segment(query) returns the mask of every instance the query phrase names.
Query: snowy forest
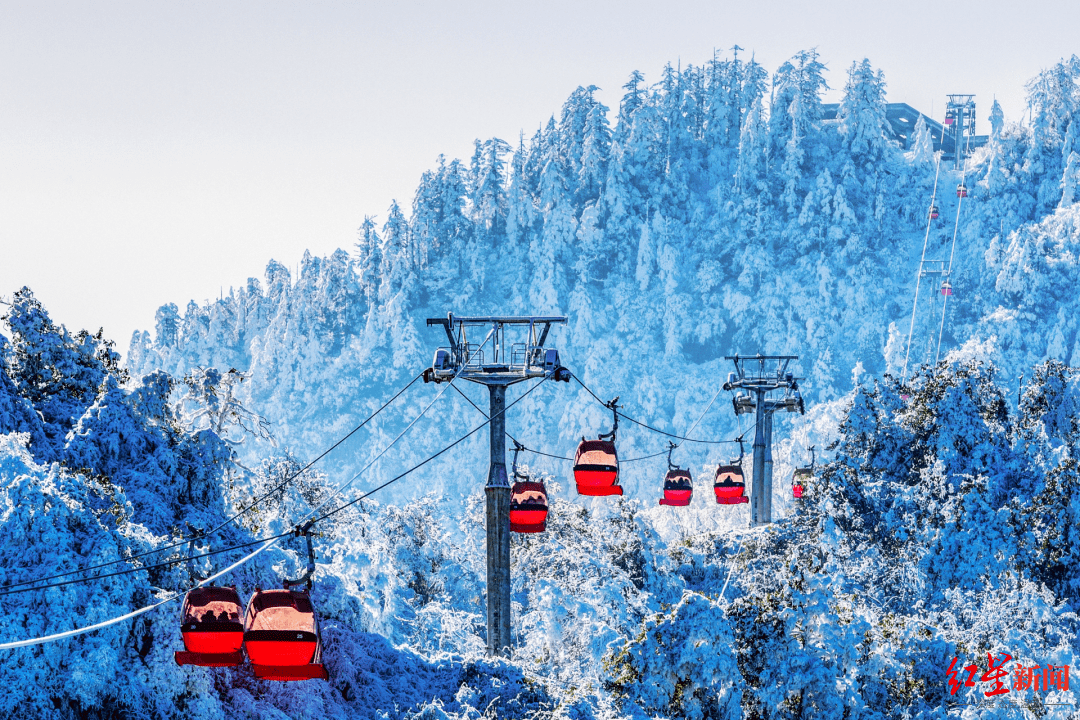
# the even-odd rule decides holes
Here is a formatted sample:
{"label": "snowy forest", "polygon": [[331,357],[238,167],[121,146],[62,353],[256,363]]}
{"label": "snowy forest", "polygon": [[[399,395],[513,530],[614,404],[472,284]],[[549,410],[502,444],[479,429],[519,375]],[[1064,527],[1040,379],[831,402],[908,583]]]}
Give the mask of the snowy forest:
{"label": "snowy forest", "polygon": [[[885,74],[866,59],[847,67],[836,119],[825,119],[826,65],[812,49],[770,71],[743,57],[662,70],[653,84],[635,70],[614,113],[582,86],[530,138],[477,140],[469,160],[438,158],[410,202],[361,219],[356,245],[323,258],[305,254],[296,274],[277,260],[217,301],[159,307],[154,328],[135,333],[123,359],[103,332],[69,331],[24,287],[10,298],[0,350],[0,644],[82,628],[166,599],[190,586],[192,572],[220,571],[250,551],[237,549],[184,564],[190,533],[225,526],[195,544],[205,553],[286,532],[312,508],[350,502],[442,450],[485,421],[482,388],[411,384],[446,338],[424,320],[454,314],[567,315],[547,343],[584,384],[660,431],[721,440],[745,433],[726,392],[710,406],[735,353],[795,354],[807,414],[776,417],[773,526],[751,528],[748,505],[716,505],[707,486],[715,468],[739,457],[737,444],[682,444],[673,453],[697,483],[689,508],[659,507],[668,439],[638,425],[619,426],[619,455],[643,459],[620,469],[624,497],[579,498],[568,461],[579,438],[609,431],[612,415],[578,383],[513,387],[506,431],[533,451],[520,455],[521,470],[546,481],[551,502],[547,532],[512,538],[513,650],[511,659],[486,657],[483,487],[488,469],[486,429],[430,463],[318,524],[313,600],[322,620],[329,682],[270,683],[242,668],[178,668],[179,602],[73,639],[0,651],[0,716],[35,718],[813,718],[1080,717],[1080,697],[1065,686],[985,697],[989,682],[950,688],[947,670],[1008,655],[1013,666],[1076,666],[1080,556],[1080,58],[1073,56],[1031,78],[1024,122],[1007,120],[994,102],[989,143],[973,152],[961,173],[939,162],[922,119],[902,145],[887,131]],[[301,542],[287,539],[229,574],[243,596],[297,574],[305,562]],[[948,259],[955,239],[950,298],[920,305],[907,343],[920,256]],[[800,501],[791,497],[791,472],[808,462],[817,447],[815,473]],[[142,569],[69,585],[69,572],[133,557],[97,573]],[[312,467],[296,474],[408,385],[401,396]],[[45,590],[29,582],[57,576]]]}

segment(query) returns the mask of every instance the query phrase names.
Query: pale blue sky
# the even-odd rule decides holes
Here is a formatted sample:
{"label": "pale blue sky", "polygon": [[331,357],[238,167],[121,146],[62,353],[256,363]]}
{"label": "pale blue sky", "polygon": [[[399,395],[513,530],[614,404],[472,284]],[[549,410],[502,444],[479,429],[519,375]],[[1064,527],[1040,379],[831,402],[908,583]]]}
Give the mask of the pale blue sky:
{"label": "pale blue sky", "polygon": [[983,121],[995,93],[1010,121],[1024,114],[1024,82],[1036,72],[1080,50],[1080,4],[1076,0],[1034,3],[714,2],[404,2],[0,2],[0,296],[28,284],[57,319],[73,329],[103,326],[124,352],[134,328],[151,329],[155,307],[165,302],[202,301],[261,273],[270,257],[294,267],[305,248],[320,254],[351,246],[365,213],[383,218],[392,197],[407,207],[420,175],[440,154],[468,158],[474,138],[498,136],[515,143],[520,129],[530,135],[578,85],[595,84],[614,115],[625,79],[634,68],[655,82],[665,61],[701,64],[717,50],[740,44],[771,72],[797,51],[816,46],[829,69],[829,101],[838,99],[848,65],[866,56],[885,73],[890,101],[904,101],[940,117],[946,92],[974,92]]}

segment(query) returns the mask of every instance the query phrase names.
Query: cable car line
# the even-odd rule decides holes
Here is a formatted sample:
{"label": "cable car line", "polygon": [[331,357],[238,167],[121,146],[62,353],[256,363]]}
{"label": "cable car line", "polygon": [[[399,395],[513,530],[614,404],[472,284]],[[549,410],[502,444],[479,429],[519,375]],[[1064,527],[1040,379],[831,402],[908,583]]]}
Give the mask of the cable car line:
{"label": "cable car line", "polygon": [[[398,442],[442,396],[454,383],[468,364],[472,354],[467,352],[463,362],[446,387],[442,388],[436,396],[390,443],[352,477],[347,482],[340,486],[317,506],[309,510],[305,518],[309,518],[350,486],[365,472]],[[494,327],[477,348],[482,347],[495,331]],[[385,487],[388,483],[379,487]]]}
{"label": "cable car line", "polygon": [[254,500],[245,508],[240,510],[230,518],[211,530],[199,536],[201,538],[215,533],[244,513],[249,511],[272,494],[281,490],[290,482],[295,479],[342,444],[380,413],[413,385],[422,378],[424,372],[420,372],[404,387],[351,431],[298,471],[275,487]]}
{"label": "cable car line", "polygon": [[[521,443],[513,436],[508,431],[506,434],[509,439],[517,445],[521,446],[522,450],[536,454],[567,461],[572,461],[572,458],[550,454],[531,449],[525,446]],[[487,413],[474,402],[459,388],[455,386],[454,388],[468,403],[485,417],[487,417]]]}
{"label": "cable car line", "polygon": [[569,457],[556,455],[548,453],[522,446],[523,451],[549,458],[572,462],[575,459]]}
{"label": "cable car line", "polygon": [[664,455],[668,452],[666,449],[649,455],[634,458],[626,459],[619,461],[623,464],[659,457]]}
{"label": "cable car line", "polygon": [[[484,422],[472,429],[468,433],[403,473],[391,479],[379,486],[332,511],[310,521],[314,523],[319,522],[365,499],[369,496],[406,476],[440,456],[484,428],[491,422],[491,418],[486,418]],[[552,376],[552,373],[547,373],[534,385],[513,401],[507,404],[505,408],[495,415],[504,414],[508,410],[536,389]]]}
{"label": "cable car line", "polygon": [[717,391],[694,423],[686,433],[689,437],[690,436],[715,402],[723,390],[723,385]]}
{"label": "cable car line", "polygon": [[28,592],[68,586],[74,584],[84,583],[177,565],[193,560],[200,559],[249,547],[268,541],[281,539],[294,534],[294,530],[291,529],[281,534],[262,538],[248,542],[198,554],[189,555],[179,558],[148,565],[116,571],[108,573],[84,577],[43,585],[36,585],[32,587],[23,587],[16,589],[5,589],[0,592],[0,597]]}
{"label": "cable car line", "polygon": [[[122,616],[81,628],[32,639],[0,643],[0,650],[37,645],[92,632],[133,618],[155,609],[183,596],[186,592],[175,592],[169,597]],[[203,586],[229,573],[252,559],[284,538],[294,534],[294,529],[286,533],[215,551],[204,553],[199,558],[263,543],[258,549],[219,572],[197,583],[192,589]],[[308,526],[321,521],[364,499],[413,472],[457,445],[489,424],[491,420],[487,419],[467,434],[413,467],[352,501],[319,517],[307,521]],[[548,372],[541,380],[515,400],[507,405],[503,413],[540,386],[550,377]],[[323,507],[334,496],[330,496],[307,514],[308,518]],[[129,569],[115,573],[115,575],[125,574],[151,568],[150,567]],[[95,577],[66,581],[63,585],[99,579]],[[164,566],[187,562],[187,557],[160,564]],[[11,592],[20,592],[38,589],[47,589],[49,585]]]}
{"label": "cable car line", "polygon": [[[727,444],[737,442],[732,440],[706,440],[690,438],[677,435],[658,429],[615,410],[616,414],[620,417],[653,432],[682,441],[705,444]],[[583,382],[576,374],[571,373],[571,377],[596,400],[602,405],[609,406],[587,386]]]}
{"label": "cable car line", "polygon": [[[0,650],[38,645],[72,637],[99,630],[110,626],[139,616],[184,596],[185,592],[174,592],[171,596],[121,616],[104,621],[88,626],[37,638],[0,643]],[[198,583],[195,587],[200,587],[231,572],[279,542],[283,535],[268,541],[253,552],[219,572]],[[180,560],[175,562],[186,562],[186,560]],[[288,535],[292,534],[291,530]]]}
{"label": "cable car line", "polygon": [[[228,547],[134,568],[44,585],[14,589],[3,589],[0,593],[0,597],[7,595],[59,587],[167,567],[228,552],[253,546],[261,543],[284,538],[293,535],[295,530],[291,529],[283,533]],[[410,474],[451,449],[485,427],[491,420],[487,420],[465,435],[431,456],[392,479],[348,503],[315,519],[307,520],[308,524],[313,524],[324,520]],[[539,386],[547,377],[546,375],[542,380],[506,407],[511,407]],[[315,512],[328,502],[329,498],[308,514]]]}
{"label": "cable car line", "polygon": [[[554,459],[573,462],[574,458],[552,454],[530,448],[521,443],[510,433],[506,433],[510,440],[521,447],[523,451]],[[687,438],[681,438],[647,426],[619,413],[620,416],[656,432],[692,442],[697,442],[715,444],[737,442],[737,440],[727,441],[717,441],[695,440]],[[722,387],[712,398],[702,413],[688,431],[688,435],[694,430],[714,403],[722,390]],[[635,462],[657,457],[665,454],[668,450],[664,450],[645,456],[622,460],[623,463]],[[454,389],[471,405],[479,412],[486,417],[486,413],[459,388],[455,386]],[[591,390],[585,389],[595,396]]]}
{"label": "cable car line", "polygon": [[[952,287],[950,281],[954,257],[962,204],[968,193],[966,186],[966,172],[969,162],[965,159],[960,184],[957,189],[957,209],[948,268],[945,281],[942,287],[942,292],[944,296],[942,313],[938,339],[935,355],[935,366],[940,358],[940,347],[948,301],[952,293]],[[966,142],[967,147],[965,154],[970,147],[970,134]]]}
{"label": "cable car line", "polygon": [[[406,427],[396,438],[392,441],[374,458],[347,482],[338,488],[319,505],[309,511],[307,517],[321,509],[327,503],[346,489],[362,474],[386,453],[393,445],[397,443],[404,434],[415,425],[415,424],[445,392],[447,388],[443,387],[436,396]],[[120,572],[103,576],[96,576],[89,578],[83,578],[86,580],[98,579],[98,577],[109,577],[117,575],[126,574],[129,571],[122,571]],[[418,378],[422,377],[422,373],[415,378],[404,388],[393,397],[395,398],[411,385],[415,383]],[[169,549],[167,546],[156,550],[143,553],[134,557],[139,557],[151,554],[160,550]],[[17,585],[24,585],[42,582],[41,578],[34,580],[20,583]],[[49,585],[41,586],[35,586],[36,587],[27,588],[27,590],[44,589],[50,587]],[[56,577],[61,577],[72,574],[74,572],[70,572],[52,576],[47,579],[52,579]],[[239,516],[239,513],[229,520],[215,528],[215,530],[222,527],[233,519]],[[177,561],[165,563],[166,566],[180,562],[186,562],[187,558]],[[450,386],[452,386],[454,381],[460,373],[460,368],[458,372],[450,381]],[[131,572],[136,572],[147,568],[139,567],[141,568],[133,568],[129,570]],[[114,561],[111,563],[103,564],[98,567],[102,567],[124,561]],[[393,401],[393,398],[381,408],[376,412],[379,412]],[[16,591],[7,591],[6,588],[4,592],[0,592],[0,596]],[[73,584],[78,581],[69,581],[61,584]],[[180,543],[175,543],[168,547],[177,547]],[[280,539],[280,537],[276,538],[269,538],[272,540]],[[269,494],[270,493],[264,494],[263,499]],[[15,587],[15,584],[11,585],[6,587]],[[199,587],[203,584],[201,583],[195,587]],[[124,560],[132,559],[131,557]],[[491,333],[489,331],[489,338]]]}
{"label": "cable car line", "polygon": [[0,596],[8,594],[7,589],[33,584],[71,575],[84,573],[118,564],[123,563],[178,547],[191,541],[205,538],[215,534],[233,522],[242,515],[249,512],[271,495],[281,490],[342,444],[383,411],[423,376],[421,372],[370,415],[348,433],[311,461],[270,490],[255,498],[247,505],[218,525],[208,531],[184,538],[163,546],[131,555],[123,558],[31,580],[5,584],[0,589]]}
{"label": "cable car line", "polygon": [[[907,371],[911,342],[915,321],[919,293],[929,235],[934,215],[934,212],[928,213],[923,247],[921,255],[913,305],[912,318],[909,327],[909,332],[905,354],[905,360],[902,378],[902,384],[906,382]],[[931,208],[936,208],[936,192],[938,185],[941,161],[940,155],[936,159],[935,179],[932,193]]]}

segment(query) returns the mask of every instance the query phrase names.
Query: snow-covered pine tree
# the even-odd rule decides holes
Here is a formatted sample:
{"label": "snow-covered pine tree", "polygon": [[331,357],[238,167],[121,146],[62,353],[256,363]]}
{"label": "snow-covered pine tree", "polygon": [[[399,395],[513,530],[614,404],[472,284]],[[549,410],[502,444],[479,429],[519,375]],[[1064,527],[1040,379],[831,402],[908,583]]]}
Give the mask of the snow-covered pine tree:
{"label": "snow-covered pine tree", "polygon": [[640,86],[644,79],[643,74],[635,69],[631,74],[627,82],[622,87],[625,91],[620,103],[615,134],[617,140],[623,140],[628,136],[633,123],[633,115],[642,106],[645,92]]}
{"label": "snow-covered pine tree", "polygon": [[769,118],[769,153],[779,171],[777,182],[783,186],[780,199],[789,216],[795,215],[801,207],[806,191],[803,177],[809,148],[804,146],[815,144],[818,124],[821,116],[821,93],[829,87],[824,78],[825,65],[819,61],[817,50],[806,50],[798,53],[779,68],[773,79],[773,97]]}
{"label": "snow-covered pine tree", "polygon": [[882,71],[873,69],[868,59],[853,63],[848,73],[848,78],[838,113],[840,132],[844,139],[844,145],[853,161],[862,168],[883,159],[886,142],[884,131],[887,123],[885,115],[885,83]]}
{"label": "snow-covered pine tree", "polygon": [[63,325],[56,326],[45,309],[28,288],[24,287],[13,295],[11,304],[4,318],[11,332],[11,342],[4,345],[4,367],[18,393],[30,403],[40,415],[44,436],[36,435],[31,449],[37,459],[44,461],[59,459],[67,433],[93,402],[106,376],[114,372],[123,383],[127,375],[119,368],[119,358],[101,332],[91,335],[84,330],[73,337]]}
{"label": "snow-covered pine tree", "polygon": [[1005,122],[1003,111],[995,96],[989,117],[989,121],[991,125],[991,139],[997,139],[1000,135]]}
{"label": "snow-covered pine tree", "polygon": [[472,161],[468,185],[470,189],[469,195],[472,206],[472,218],[483,230],[488,242],[493,243],[504,234],[507,209],[505,158],[510,151],[510,146],[506,141],[496,138],[492,138],[483,142],[475,141],[475,152]]}
{"label": "snow-covered pine tree", "polygon": [[378,293],[379,279],[382,269],[382,242],[378,234],[374,217],[369,215],[365,217],[359,231],[359,237],[356,246],[356,264],[359,284],[367,305],[371,306],[377,297]]}
{"label": "snow-covered pine tree", "polygon": [[1074,118],[1080,117],[1080,58],[1074,55],[1068,60],[1062,60],[1050,68],[1041,72],[1027,84],[1028,95],[1027,99],[1031,121],[1031,138],[1027,158],[1037,188],[1036,195],[1041,210],[1047,212],[1059,203],[1061,190],[1060,179],[1066,157],[1061,156],[1067,130]]}
{"label": "snow-covered pine tree", "polygon": [[599,197],[607,172],[607,166],[611,147],[612,135],[607,118],[608,107],[596,101],[589,111],[585,122],[584,137],[582,142],[580,170],[577,183],[580,205],[585,206],[595,203]]}
{"label": "snow-covered pine tree", "polygon": [[920,114],[918,119],[909,139],[908,147],[911,148],[907,154],[908,159],[914,164],[927,164],[933,161],[933,141],[929,129],[926,124],[923,116]]}

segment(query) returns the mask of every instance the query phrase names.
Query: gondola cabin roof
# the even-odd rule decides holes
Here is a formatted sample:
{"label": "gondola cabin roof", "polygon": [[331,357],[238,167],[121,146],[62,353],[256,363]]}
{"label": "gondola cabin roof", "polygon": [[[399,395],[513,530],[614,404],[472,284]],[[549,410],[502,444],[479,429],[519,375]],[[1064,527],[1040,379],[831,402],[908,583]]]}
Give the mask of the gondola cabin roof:
{"label": "gondola cabin roof", "polygon": [[534,504],[541,503],[546,506],[547,502],[547,498],[546,489],[543,483],[531,481],[523,481],[521,482],[515,482],[512,489],[511,503],[525,503]]}
{"label": "gondola cabin roof", "polygon": [[608,460],[617,460],[617,450],[614,442],[607,440],[584,440],[579,443],[576,453],[576,464],[609,464]]}
{"label": "gondola cabin roof", "polygon": [[675,487],[687,486],[692,485],[692,478],[689,470],[680,468],[670,469],[666,474],[664,480],[666,488],[669,484]]}
{"label": "gondola cabin roof", "polygon": [[212,611],[219,616],[221,612],[234,613],[239,617],[241,602],[238,594],[234,587],[203,587],[193,589],[186,594],[183,607],[184,618],[200,619],[207,611]]}
{"label": "gondola cabin roof", "polygon": [[249,604],[246,630],[283,630],[314,633],[317,629],[313,606],[306,592],[292,590],[276,589],[257,592]]}
{"label": "gondola cabin roof", "polygon": [[185,595],[185,601],[191,604],[195,605],[213,601],[229,601],[239,604],[240,600],[238,593],[234,587],[228,586],[224,587],[212,586],[205,586],[192,589]]}
{"label": "gondola cabin roof", "polygon": [[237,666],[244,660],[240,651],[243,640],[240,599],[234,587],[204,587],[193,589],[186,594],[181,613],[181,629],[185,650],[176,652],[173,657],[178,665],[193,665],[209,667]]}
{"label": "gondola cabin roof", "polygon": [[721,465],[717,467],[715,475],[715,482],[719,483],[724,482],[729,482],[744,483],[744,474],[740,465]]}

